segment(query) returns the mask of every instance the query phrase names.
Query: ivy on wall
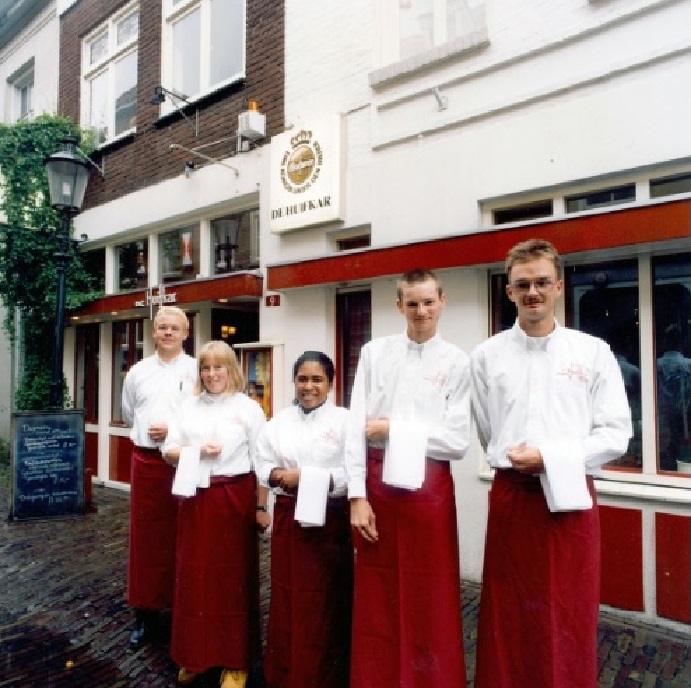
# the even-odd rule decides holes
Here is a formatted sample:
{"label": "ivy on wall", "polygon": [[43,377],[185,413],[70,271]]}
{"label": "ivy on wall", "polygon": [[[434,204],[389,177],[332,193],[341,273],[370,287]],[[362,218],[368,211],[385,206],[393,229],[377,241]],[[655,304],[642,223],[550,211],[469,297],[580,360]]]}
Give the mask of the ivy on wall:
{"label": "ivy on wall", "polygon": [[[76,128],[72,121],[62,117],[43,115],[33,120],[9,125],[0,124],[0,211],[4,216],[4,222],[0,224],[0,297],[7,310],[3,326],[11,341],[15,341],[18,335],[14,313],[19,312],[21,317],[21,345],[23,352],[23,368],[15,396],[17,410],[40,410],[48,407],[55,333],[55,317],[57,276],[54,255],[57,249],[56,237],[60,222],[59,214],[51,208],[44,159],[62,149],[61,140],[66,136],[75,134]],[[100,295],[97,291],[97,281],[87,273],[74,244],[70,246],[71,261],[67,269],[66,310],[74,309]]]}

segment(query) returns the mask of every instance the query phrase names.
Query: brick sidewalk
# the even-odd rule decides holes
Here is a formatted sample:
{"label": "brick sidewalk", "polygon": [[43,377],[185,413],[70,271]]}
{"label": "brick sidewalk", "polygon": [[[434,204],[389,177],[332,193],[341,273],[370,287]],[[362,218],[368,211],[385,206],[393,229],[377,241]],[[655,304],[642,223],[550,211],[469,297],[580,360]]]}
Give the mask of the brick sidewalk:
{"label": "brick sidewalk", "polygon": [[[112,489],[93,488],[97,511],[82,517],[45,521],[7,523],[7,491],[0,490],[0,677],[0,688],[66,688],[173,687],[177,671],[163,646],[147,646],[133,653],[126,648],[134,616],[125,601],[125,590],[129,503],[128,495]],[[599,630],[600,688],[689,688],[691,684],[691,637],[653,627],[624,623],[618,618],[602,616]],[[472,686],[479,586],[464,582],[462,598],[469,682]],[[268,609],[268,542],[262,541],[262,615],[265,620]],[[198,687],[216,685],[212,675],[204,682],[198,682]]]}

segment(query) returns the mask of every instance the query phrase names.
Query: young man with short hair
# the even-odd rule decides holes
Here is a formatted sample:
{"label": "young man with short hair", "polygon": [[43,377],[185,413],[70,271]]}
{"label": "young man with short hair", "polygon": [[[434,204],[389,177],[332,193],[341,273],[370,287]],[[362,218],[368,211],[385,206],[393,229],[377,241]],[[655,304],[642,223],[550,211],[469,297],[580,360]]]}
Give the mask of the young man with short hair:
{"label": "young man with short hair", "polygon": [[153,322],[153,337],[156,347],[155,353],[132,366],[125,378],[122,394],[122,409],[124,421],[131,427],[130,437],[133,443],[131,462],[130,497],[130,533],[127,594],[128,604],[136,610],[136,625],[130,636],[130,649],[137,649],[157,632],[159,611],[171,608],[173,596],[178,502],[171,492],[175,469],[163,460],[160,449],[167,435],[169,419],[184,399],[193,393],[197,377],[196,360],[183,352],[183,344],[188,335],[189,325],[184,311],[177,307],[163,306],[157,312]]}
{"label": "young man with short hair", "polygon": [[438,279],[430,270],[415,269],[399,279],[397,307],[407,321],[406,333],[375,339],[363,347],[353,387],[346,445],[346,465],[352,525],[355,529],[356,558],[351,665],[351,687],[454,688],[465,684],[456,511],[450,461],[463,458],[468,445],[470,420],[468,358],[464,352],[441,339],[436,330],[446,299]]}

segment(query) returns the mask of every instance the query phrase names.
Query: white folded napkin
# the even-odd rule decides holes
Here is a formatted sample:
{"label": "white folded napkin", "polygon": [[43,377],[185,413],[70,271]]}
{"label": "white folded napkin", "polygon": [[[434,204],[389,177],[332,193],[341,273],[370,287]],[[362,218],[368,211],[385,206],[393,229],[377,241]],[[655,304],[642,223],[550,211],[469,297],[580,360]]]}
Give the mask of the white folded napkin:
{"label": "white folded napkin", "polygon": [[561,454],[558,460],[548,460],[543,450],[543,457],[545,465],[545,471],[539,475],[544,493],[550,512],[556,512],[586,510],[591,508],[593,504],[592,499],[587,486],[584,461],[580,452],[575,452],[571,455],[567,452]]}
{"label": "white folded napkin", "polygon": [[383,472],[382,479],[384,483],[397,487],[412,490],[419,489],[423,484],[425,477],[427,438],[427,430],[425,425],[409,420],[404,421],[390,421],[389,436],[385,446]]}
{"label": "white folded napkin", "polygon": [[331,476],[329,469],[306,466],[301,468],[295,512],[295,518],[303,527],[314,527],[323,526],[325,522],[326,509]]}
{"label": "white folded napkin", "polygon": [[181,449],[172,489],[172,494],[184,497],[190,497],[195,495],[199,480],[200,468],[200,447],[186,446]]}

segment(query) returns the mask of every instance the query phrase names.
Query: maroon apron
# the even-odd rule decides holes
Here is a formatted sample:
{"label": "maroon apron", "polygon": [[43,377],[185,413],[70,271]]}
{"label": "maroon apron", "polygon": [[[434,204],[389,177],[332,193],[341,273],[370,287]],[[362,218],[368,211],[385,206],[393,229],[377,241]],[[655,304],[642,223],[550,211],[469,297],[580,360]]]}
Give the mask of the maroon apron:
{"label": "maroon apron", "polygon": [[596,641],[600,591],[600,551],[599,518],[592,478],[587,478],[594,505],[590,510],[554,513],[548,510],[539,479],[510,470],[498,470],[491,491],[478,629],[475,688],[595,688],[597,684]]}
{"label": "maroon apron", "polygon": [[175,469],[164,461],[159,450],[133,446],[131,461],[130,496],[130,532],[128,566],[127,600],[130,606],[138,609],[159,610],[171,607],[173,597],[178,506],[178,499],[171,494]]}
{"label": "maroon apron", "polygon": [[353,555],[347,498],[329,499],[324,527],[303,527],[294,520],[295,499],[280,495],[275,503],[271,541],[271,594],[266,655],[264,661],[264,672],[269,688],[348,688],[352,601]]}
{"label": "maroon apron", "polygon": [[196,495],[181,501],[179,514],[176,577],[171,648],[171,657],[177,665],[196,673],[215,667],[248,670],[260,656],[258,548],[256,522],[256,480],[253,473],[230,477],[212,477],[209,488],[198,489]]}
{"label": "maroon apron", "polygon": [[368,452],[367,475],[367,495],[375,515],[379,538],[377,543],[368,543],[358,536],[356,542],[355,585],[351,671],[351,688],[457,688],[466,684],[464,658],[456,512],[453,482],[448,462],[427,459],[425,479],[421,490],[411,491],[382,484],[382,451],[370,448]]}

